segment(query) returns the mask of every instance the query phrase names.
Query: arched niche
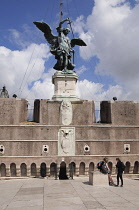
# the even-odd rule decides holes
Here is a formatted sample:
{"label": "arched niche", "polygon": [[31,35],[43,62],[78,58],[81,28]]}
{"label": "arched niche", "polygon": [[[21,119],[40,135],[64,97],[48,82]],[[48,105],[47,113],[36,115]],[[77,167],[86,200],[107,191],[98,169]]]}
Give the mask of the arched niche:
{"label": "arched niche", "polygon": [[57,168],[56,167],[56,163],[52,162],[50,165],[50,176],[55,177],[56,176],[56,172]]}
{"label": "arched niche", "polygon": [[31,166],[31,176],[36,176],[37,174],[36,164],[34,163],[32,163]]}
{"label": "arched niche", "polygon": [[1,163],[0,168],[1,173],[1,177],[6,177],[6,165],[3,163]]}
{"label": "arched niche", "polygon": [[139,162],[137,161],[135,161],[133,170],[133,174],[138,174],[139,166]]}
{"label": "arched niche", "polygon": [[94,171],[94,163],[92,162],[90,162],[89,167],[89,172]]}
{"label": "arched niche", "polygon": [[11,177],[16,177],[16,164],[15,163],[11,163],[10,166],[10,171]]}
{"label": "arched niche", "polygon": [[26,177],[27,175],[27,167],[25,163],[22,163],[20,167],[21,175],[21,176]]}
{"label": "arched niche", "polygon": [[66,170],[66,164],[63,160],[60,165],[59,178],[60,179],[68,179],[67,173]]}
{"label": "arched niche", "polygon": [[40,174],[42,177],[46,177],[46,163],[42,162],[44,163],[41,163],[40,170]]}
{"label": "arched niche", "polygon": [[130,169],[130,165],[131,165],[129,161],[127,161],[125,165],[125,168],[124,173],[127,174],[129,173]]}
{"label": "arched niche", "polygon": [[79,175],[85,175],[85,163],[83,162],[81,162],[79,166]]}

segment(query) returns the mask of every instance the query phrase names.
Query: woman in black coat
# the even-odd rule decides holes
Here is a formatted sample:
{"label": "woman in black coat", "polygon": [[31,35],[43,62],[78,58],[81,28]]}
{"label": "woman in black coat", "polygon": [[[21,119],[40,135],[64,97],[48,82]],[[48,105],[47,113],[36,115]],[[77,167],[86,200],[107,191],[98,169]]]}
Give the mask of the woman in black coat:
{"label": "woman in black coat", "polygon": [[124,170],[124,166],[123,162],[120,162],[122,161],[118,158],[116,158],[117,164],[116,163],[117,173],[117,186],[119,186],[119,185],[119,177],[121,181],[121,185],[120,186],[123,187],[123,179],[122,175]]}

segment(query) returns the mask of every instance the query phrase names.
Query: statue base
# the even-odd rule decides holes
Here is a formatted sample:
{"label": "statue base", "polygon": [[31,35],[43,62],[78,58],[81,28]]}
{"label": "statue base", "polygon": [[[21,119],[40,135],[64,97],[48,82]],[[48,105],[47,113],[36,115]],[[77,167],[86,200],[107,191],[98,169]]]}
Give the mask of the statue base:
{"label": "statue base", "polygon": [[78,77],[75,72],[70,73],[69,75],[69,73],[65,73],[61,71],[57,71],[53,76],[52,79],[52,83],[53,83],[55,87],[54,88],[54,94],[52,98],[52,100],[60,101],[64,100],[68,100],[73,101],[80,100],[80,99],[76,94],[76,85],[78,78]]}

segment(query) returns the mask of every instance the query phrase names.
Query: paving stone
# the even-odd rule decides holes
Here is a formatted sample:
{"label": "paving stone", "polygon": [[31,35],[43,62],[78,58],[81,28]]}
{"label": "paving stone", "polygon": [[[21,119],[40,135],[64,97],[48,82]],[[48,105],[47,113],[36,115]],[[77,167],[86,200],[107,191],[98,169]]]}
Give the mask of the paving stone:
{"label": "paving stone", "polygon": [[17,180],[0,180],[0,187],[1,191],[0,202],[0,210],[47,210],[95,210],[93,209],[100,210],[135,210],[139,210],[139,203],[138,199],[139,191],[139,181],[131,179],[124,179],[124,187],[112,187],[107,185],[103,186],[93,186],[88,184],[88,177],[75,177],[74,180],[65,180],[43,179],[33,179],[33,178]]}

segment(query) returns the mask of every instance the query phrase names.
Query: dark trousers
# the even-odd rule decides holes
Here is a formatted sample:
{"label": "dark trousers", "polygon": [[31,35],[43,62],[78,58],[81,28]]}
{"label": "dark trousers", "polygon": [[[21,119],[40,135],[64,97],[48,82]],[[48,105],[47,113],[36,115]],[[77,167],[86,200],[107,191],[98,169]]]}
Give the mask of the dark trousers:
{"label": "dark trousers", "polygon": [[119,185],[119,177],[121,181],[121,185],[123,185],[123,182],[122,173],[118,173],[117,176],[117,185]]}

